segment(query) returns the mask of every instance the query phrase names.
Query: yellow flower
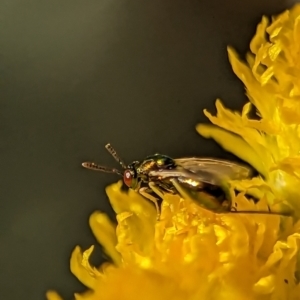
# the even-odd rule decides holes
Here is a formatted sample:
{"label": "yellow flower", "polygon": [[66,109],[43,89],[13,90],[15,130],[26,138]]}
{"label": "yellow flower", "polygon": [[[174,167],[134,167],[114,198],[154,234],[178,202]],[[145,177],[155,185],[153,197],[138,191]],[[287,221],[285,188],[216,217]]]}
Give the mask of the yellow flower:
{"label": "yellow flower", "polygon": [[[217,105],[218,113],[216,117],[204,111],[214,125],[198,125],[197,129],[203,136],[214,138],[227,150],[232,152],[251,164],[262,176],[248,180],[231,182],[232,201],[241,210],[262,210],[279,205],[279,210],[291,205],[295,211],[295,217],[283,217],[278,215],[240,214],[216,214],[204,209],[191,199],[177,195],[165,194],[162,200],[160,221],[156,221],[156,211],[154,206],[137,193],[131,190],[127,193],[121,190],[121,182],[107,187],[106,191],[117,217],[117,224],[112,223],[104,213],[96,212],[90,216],[90,226],[99,243],[103,245],[107,254],[113,262],[96,267],[90,265],[89,260],[93,247],[83,252],[80,247],[76,247],[71,256],[71,271],[89,289],[84,293],[75,295],[76,300],[114,300],[118,299],[163,300],[196,300],[200,299],[219,300],[269,300],[282,299],[293,300],[300,299],[300,260],[299,256],[300,238],[300,188],[300,167],[300,138],[298,130],[300,119],[300,81],[299,76],[300,56],[300,5],[274,19],[270,27],[264,17],[251,44],[252,54],[247,56],[247,65],[241,62],[233,50],[229,49],[229,56],[235,72],[245,84],[250,102],[244,106],[242,113],[232,112],[224,108],[218,100]],[[55,291],[48,291],[47,296],[48,300],[63,300]],[[245,191],[261,200],[256,204],[245,197]],[[258,118],[251,118],[252,104],[257,108]],[[233,189],[242,191],[235,196]],[[265,38],[266,31],[269,35],[269,39]]]}
{"label": "yellow flower", "polygon": [[[117,214],[118,224],[116,228],[103,213],[95,212],[90,219],[90,225],[98,241],[106,247],[107,254],[113,259],[114,264],[107,263],[99,268],[92,267],[88,261],[93,247],[82,253],[78,246],[74,251],[71,258],[71,269],[75,276],[91,290],[83,294],[76,295],[76,299],[96,300],[133,299],[137,298],[143,300],[164,299],[271,299],[270,296],[280,299],[299,299],[300,287],[295,280],[295,274],[298,249],[300,245],[299,223],[294,226],[291,218],[285,218],[275,215],[249,215],[215,214],[205,210],[189,199],[183,199],[178,196],[166,194],[163,201],[161,220],[156,223],[156,212],[153,206],[138,194],[132,191],[128,193],[121,191],[121,182],[107,187],[107,193]],[[250,202],[240,195],[236,200],[244,209],[251,209]],[[47,299],[58,300],[58,296],[52,292]]]}
{"label": "yellow flower", "polygon": [[[250,101],[244,105],[241,113],[228,110],[222,105],[220,100],[216,101],[217,117],[204,110],[205,114],[214,125],[198,124],[197,131],[205,137],[214,139],[226,149],[249,163],[261,174],[272,191],[272,196],[267,199],[272,203],[278,201],[288,201],[295,211],[300,218],[300,191],[298,187],[300,182],[300,51],[300,4],[274,18],[272,23],[268,26],[268,19],[263,17],[262,22],[258,25],[256,34],[250,44],[251,53],[247,53],[247,63],[242,62],[233,49],[228,48],[229,58],[235,73],[245,84],[247,95]],[[253,117],[254,111],[257,117]]]}

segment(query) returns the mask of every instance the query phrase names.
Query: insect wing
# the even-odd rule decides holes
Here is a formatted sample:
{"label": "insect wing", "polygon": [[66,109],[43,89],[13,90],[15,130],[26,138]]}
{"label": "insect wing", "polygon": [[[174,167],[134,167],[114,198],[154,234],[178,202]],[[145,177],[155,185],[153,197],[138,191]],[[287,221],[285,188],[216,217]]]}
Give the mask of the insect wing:
{"label": "insect wing", "polygon": [[202,158],[193,157],[189,158],[185,158],[175,159],[176,164],[191,172],[199,176],[203,182],[206,182],[214,185],[217,181],[226,179],[229,180],[241,180],[246,179],[251,177],[254,171],[244,165],[225,160],[210,158]]}
{"label": "insect wing", "polygon": [[222,180],[240,180],[250,178],[253,173],[251,169],[245,166],[225,160],[208,158],[200,158],[193,157],[189,158],[185,158],[175,159],[177,166],[176,168],[168,170],[159,170],[153,171],[148,174],[151,176],[155,176],[163,178],[176,178],[181,177],[191,179],[214,185],[218,185]]}

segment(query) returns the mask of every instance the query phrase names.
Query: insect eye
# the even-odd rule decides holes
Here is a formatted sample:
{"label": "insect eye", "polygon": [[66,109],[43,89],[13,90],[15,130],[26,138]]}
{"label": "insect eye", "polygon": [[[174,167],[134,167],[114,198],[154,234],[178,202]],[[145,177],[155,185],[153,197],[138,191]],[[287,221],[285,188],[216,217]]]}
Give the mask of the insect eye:
{"label": "insect eye", "polygon": [[123,179],[125,184],[129,187],[131,187],[132,186],[133,176],[132,172],[129,170],[125,170]]}

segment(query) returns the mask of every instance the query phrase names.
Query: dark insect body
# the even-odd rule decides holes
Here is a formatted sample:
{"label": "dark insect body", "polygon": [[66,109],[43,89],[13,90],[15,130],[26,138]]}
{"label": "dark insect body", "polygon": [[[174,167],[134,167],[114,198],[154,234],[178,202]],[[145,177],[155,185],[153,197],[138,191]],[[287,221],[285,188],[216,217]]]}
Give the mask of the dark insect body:
{"label": "dark insect body", "polygon": [[117,174],[123,177],[123,181],[126,186],[134,190],[155,204],[159,219],[160,211],[159,206],[157,201],[163,198],[164,193],[168,193],[191,197],[201,206],[216,213],[240,213],[269,214],[286,215],[282,213],[267,211],[238,211],[232,205],[226,183],[230,180],[250,179],[253,173],[251,169],[243,165],[225,160],[209,158],[199,158],[195,157],[175,159],[165,155],[159,154],[155,154],[147,157],[141,162],[135,161],[128,165],[122,161],[110,144],[105,146],[109,152],[122,167],[122,171],[112,168],[102,166],[92,162],[85,162],[81,165],[88,169],[104,172]]}

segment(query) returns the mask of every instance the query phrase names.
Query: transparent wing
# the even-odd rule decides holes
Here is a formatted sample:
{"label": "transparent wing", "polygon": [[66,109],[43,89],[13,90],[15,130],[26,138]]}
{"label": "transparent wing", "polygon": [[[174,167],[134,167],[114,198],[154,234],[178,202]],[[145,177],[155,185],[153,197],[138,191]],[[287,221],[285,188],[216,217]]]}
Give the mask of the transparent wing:
{"label": "transparent wing", "polygon": [[176,163],[186,169],[194,173],[198,173],[200,170],[200,173],[204,171],[217,176],[225,177],[231,180],[240,180],[248,178],[252,176],[253,170],[246,166],[233,162],[226,160],[217,159],[211,158],[199,158],[193,157],[191,158],[185,158],[175,159]]}
{"label": "transparent wing", "polygon": [[159,176],[163,178],[174,178],[179,177],[188,178],[207,183],[217,185],[223,180],[237,180],[246,179],[252,176],[253,171],[249,168],[243,165],[225,160],[210,158],[202,158],[193,157],[187,158],[174,159],[178,167],[174,169],[166,170],[162,170],[152,171],[148,174],[151,176]]}

